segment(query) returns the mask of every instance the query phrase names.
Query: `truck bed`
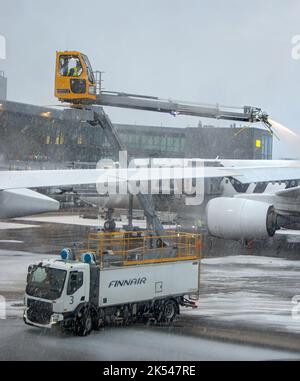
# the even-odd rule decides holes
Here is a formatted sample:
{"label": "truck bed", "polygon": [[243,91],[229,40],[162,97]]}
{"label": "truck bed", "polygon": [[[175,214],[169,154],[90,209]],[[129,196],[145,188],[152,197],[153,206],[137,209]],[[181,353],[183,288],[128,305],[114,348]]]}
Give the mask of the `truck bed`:
{"label": "truck bed", "polygon": [[118,304],[132,303],[170,296],[175,296],[193,294],[197,294],[199,289],[200,271],[200,260],[188,260],[184,261],[177,261],[165,263],[157,263],[133,266],[113,267],[105,268],[100,271],[99,307],[105,307]]}

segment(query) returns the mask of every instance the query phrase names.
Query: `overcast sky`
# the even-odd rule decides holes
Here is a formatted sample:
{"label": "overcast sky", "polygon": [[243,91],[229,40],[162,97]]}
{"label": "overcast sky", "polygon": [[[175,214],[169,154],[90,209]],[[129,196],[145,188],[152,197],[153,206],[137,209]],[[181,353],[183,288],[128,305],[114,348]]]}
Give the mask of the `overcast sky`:
{"label": "overcast sky", "polygon": [[[6,37],[7,47],[7,59],[0,61],[0,70],[4,70],[8,78],[8,98],[15,101],[43,105],[58,104],[53,95],[55,50],[80,50],[88,55],[94,69],[105,71],[105,89],[131,92],[196,102],[215,103],[238,106],[251,105],[263,108],[276,120],[300,133],[300,98],[299,94],[300,62],[292,59],[292,37],[300,33],[300,0],[106,0],[69,0],[0,0],[0,33]],[[145,112],[106,108],[113,122],[153,124],[176,126],[198,125],[198,118],[176,117]],[[284,142],[276,143],[275,157],[288,156],[289,150]],[[230,123],[222,122],[224,126]]]}

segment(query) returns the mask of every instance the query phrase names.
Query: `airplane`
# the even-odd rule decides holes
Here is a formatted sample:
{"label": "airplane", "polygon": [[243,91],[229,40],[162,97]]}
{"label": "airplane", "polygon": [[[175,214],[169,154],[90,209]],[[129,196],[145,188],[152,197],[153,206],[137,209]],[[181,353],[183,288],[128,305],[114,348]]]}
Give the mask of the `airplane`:
{"label": "airplane", "polygon": [[[62,187],[79,184],[81,185],[90,184],[103,184],[129,181],[150,180],[158,180],[174,177],[174,173],[167,168],[162,172],[157,168],[153,168],[149,170],[135,168],[121,169],[112,168],[108,169],[46,170],[0,171],[0,219],[9,218],[22,217],[28,215],[37,214],[50,211],[55,211],[59,209],[59,202],[51,198],[37,192],[31,189],[50,187]],[[207,176],[218,177],[221,175],[218,170],[213,173],[213,169],[208,172],[198,173],[197,177],[203,177]],[[190,178],[195,175],[190,171],[186,171],[184,175],[181,172],[177,174],[177,178]],[[232,173],[227,171],[228,175]]]}
{"label": "airplane", "polygon": [[[154,195],[156,209],[160,211],[177,212],[180,216],[181,224],[190,223],[199,220],[205,221],[209,233],[214,236],[227,239],[261,239],[273,236],[278,228],[291,224],[291,216],[294,223],[297,216],[300,216],[300,206],[296,199],[298,190],[299,161],[239,160],[218,160],[157,158],[152,160],[153,164],[162,167],[183,166],[188,162],[199,162],[214,165],[214,167],[204,167],[208,171],[204,177],[213,177],[209,172],[214,169],[232,170],[231,175],[218,178],[219,192],[207,195],[201,204],[189,204],[185,201],[191,197],[186,195]],[[127,193],[100,195],[95,194],[79,196],[82,200],[102,208],[112,208],[129,209],[129,197]],[[134,159],[135,164],[142,167],[147,163],[148,159]],[[132,205],[134,209],[140,209],[138,201],[135,197]],[[232,224],[227,224],[229,219]]]}
{"label": "airplane", "polygon": [[257,161],[229,160],[209,160],[197,159],[201,162],[211,162],[212,166],[204,167],[195,169],[191,168],[184,171],[175,172],[170,165],[172,160],[164,159],[169,163],[169,167],[159,168],[126,168],[63,170],[1,171],[0,176],[0,218],[11,218],[59,209],[59,202],[31,190],[44,187],[60,187],[81,184],[104,184],[118,182],[160,180],[203,178],[222,178],[233,179],[242,184],[282,182],[294,182],[293,186],[270,193],[238,193],[231,197],[219,197],[211,199],[206,205],[207,229],[210,234],[219,238],[239,240],[261,239],[273,236],[280,227],[277,217],[300,216],[300,186],[297,185],[300,178],[300,161],[291,161],[261,160]]}

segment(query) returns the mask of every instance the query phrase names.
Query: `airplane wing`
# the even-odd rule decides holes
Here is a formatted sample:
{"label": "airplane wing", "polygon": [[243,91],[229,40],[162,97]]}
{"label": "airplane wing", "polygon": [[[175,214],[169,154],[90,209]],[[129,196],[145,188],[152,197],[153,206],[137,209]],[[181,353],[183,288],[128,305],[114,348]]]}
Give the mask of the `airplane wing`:
{"label": "airplane wing", "polygon": [[287,164],[262,166],[226,167],[206,167],[200,166],[195,168],[185,167],[142,168],[114,169],[87,169],[65,170],[38,170],[16,171],[0,171],[0,190],[47,187],[93,184],[99,184],[132,181],[148,181],[178,179],[207,178],[213,178],[232,177],[243,183],[268,182],[300,179],[300,163],[298,162],[291,166],[287,161]]}
{"label": "airplane wing", "polygon": [[[185,165],[190,162],[199,163],[203,165],[206,163],[210,166],[204,168],[215,168],[222,175],[222,167],[224,171],[223,177],[232,177],[244,184],[263,182],[272,182],[290,180],[296,180],[300,179],[300,160],[250,160],[206,159],[192,158],[188,159],[172,158],[155,158],[150,160],[152,161],[154,166],[178,166]],[[135,159],[134,161],[137,165],[142,164],[149,159]],[[227,176],[225,172],[229,170],[231,171],[231,175]]]}
{"label": "airplane wing", "polygon": [[223,168],[230,169],[237,172],[232,176],[241,182],[246,184],[250,183],[265,182],[272,182],[290,180],[296,180],[300,179],[300,161],[296,160],[213,160],[215,163],[223,166]]}
{"label": "airplane wing", "polygon": [[269,166],[265,167],[250,167],[225,167],[235,173],[231,176],[234,178],[245,184],[263,182],[271,182],[291,180],[300,180],[300,166],[291,167],[289,166],[273,167]]}
{"label": "airplane wing", "polygon": [[67,170],[36,170],[14,171],[0,171],[0,190],[4,190],[24,188],[54,187],[75,185],[112,183],[130,181],[142,181],[178,179],[186,179],[212,177],[226,177],[231,176],[236,173],[229,169],[211,167],[189,168],[144,168],[112,169],[89,169]]}

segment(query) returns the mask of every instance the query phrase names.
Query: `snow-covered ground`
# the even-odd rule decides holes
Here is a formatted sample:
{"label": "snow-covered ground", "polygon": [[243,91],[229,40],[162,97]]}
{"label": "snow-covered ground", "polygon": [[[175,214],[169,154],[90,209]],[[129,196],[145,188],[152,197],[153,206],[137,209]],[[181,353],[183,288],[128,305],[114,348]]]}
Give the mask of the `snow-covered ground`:
{"label": "snow-covered ground", "polygon": [[[38,222],[49,223],[56,223],[74,225],[89,226],[102,228],[104,223],[104,219],[94,219],[82,218],[78,215],[57,215],[45,216],[42,215],[38,216],[34,216],[18,218],[17,220],[24,221]],[[117,221],[116,222],[117,227],[121,227],[124,225],[124,221],[121,222]],[[141,227],[145,227],[145,222],[139,220]]]}
{"label": "snow-covered ground", "polygon": [[[80,215],[61,215],[57,214],[59,215],[43,216],[44,215],[18,218],[15,220],[24,221],[35,222],[52,223],[56,223],[74,225],[89,226],[103,228],[105,220],[101,218],[95,219],[82,218]],[[133,219],[133,225],[139,227],[143,229],[146,228],[146,220],[137,220]],[[128,223],[127,218],[122,218],[122,221],[116,221],[116,228],[121,228]],[[175,225],[164,225],[166,229],[170,229],[175,227]]]}
{"label": "snow-covered ground", "polygon": [[[27,271],[29,265],[36,262],[40,259],[45,258],[51,258],[51,255],[40,255],[19,251],[0,250],[0,314],[2,317],[5,309],[7,317],[13,317],[22,316],[23,310],[23,297],[25,286]],[[5,298],[5,303],[3,302],[3,298]]]}
{"label": "snow-covered ground", "polygon": [[[293,318],[292,311],[297,305],[292,303],[292,298],[300,293],[300,261],[295,261],[276,258],[248,256],[230,256],[230,257],[202,259],[201,282],[202,286],[198,310],[187,310],[183,309],[182,314],[202,318],[208,321],[224,323],[244,327],[263,327],[272,331],[300,332],[300,320]],[[51,256],[35,254],[19,251],[0,250],[0,292],[7,300],[6,308],[8,317],[13,316],[21,316],[22,310],[21,306],[24,290],[28,265],[42,258],[50,258]]]}
{"label": "snow-covered ground", "polygon": [[20,244],[24,242],[25,241],[15,240],[0,240],[0,243],[6,243],[17,244],[21,243]]}
{"label": "snow-covered ground", "polygon": [[0,230],[14,229],[18,229],[33,228],[39,227],[38,225],[34,225],[24,224],[8,222],[0,222]]}
{"label": "snow-covered ground", "polygon": [[248,345],[201,338],[183,334],[171,334],[166,330],[154,330],[151,326],[107,327],[99,331],[93,331],[89,337],[79,337],[72,335],[62,336],[49,331],[43,331],[26,325],[20,320],[0,320],[0,360],[10,360],[77,361],[166,361],[255,361],[299,360],[299,353],[260,347]]}
{"label": "snow-covered ground", "polygon": [[[64,338],[26,327],[21,320],[23,309],[22,303],[28,265],[48,256],[17,251],[0,250],[0,294],[7,298],[6,308],[7,320],[0,320],[0,359],[74,359],[78,360],[89,359],[115,360],[138,359],[168,360],[177,359],[188,360],[197,359],[218,360],[280,359],[298,358],[297,354],[247,346],[220,342],[182,335],[171,334],[162,330],[158,332],[148,328],[108,328],[100,332],[95,332],[89,337],[84,339],[84,351],[82,338],[72,336]],[[279,259],[245,256],[234,256],[225,258],[203,259],[202,264],[202,292],[199,309],[182,313],[222,322],[230,321],[234,323],[237,329],[251,323],[255,326],[262,326],[276,330],[288,330],[292,332],[299,332],[300,323],[291,319],[291,296],[297,292],[300,262]]]}
{"label": "snow-covered ground", "polygon": [[242,327],[262,327],[275,331],[300,332],[300,311],[293,317],[292,312],[298,306],[291,299],[300,293],[300,261],[287,260],[278,258],[247,256],[230,256],[230,257],[203,259],[202,264],[201,278],[202,288],[198,309],[182,313],[206,318],[214,322],[223,322]]}

